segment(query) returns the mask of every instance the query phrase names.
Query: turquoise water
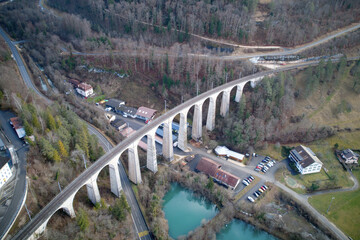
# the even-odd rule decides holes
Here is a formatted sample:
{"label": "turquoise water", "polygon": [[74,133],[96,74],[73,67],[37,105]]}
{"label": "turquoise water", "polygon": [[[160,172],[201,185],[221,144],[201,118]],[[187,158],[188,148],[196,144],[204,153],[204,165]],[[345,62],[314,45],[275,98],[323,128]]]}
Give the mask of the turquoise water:
{"label": "turquoise water", "polygon": [[186,235],[189,231],[193,230],[201,225],[202,221],[209,220],[213,218],[217,213],[218,211],[216,206],[208,201],[203,197],[199,197],[193,194],[193,192],[182,187],[176,183],[172,183],[171,188],[166,194],[163,199],[163,211],[165,212],[165,216],[168,221],[169,229],[169,234],[172,238],[176,239],[180,236]]}
{"label": "turquoise water", "polygon": [[234,219],[217,234],[216,237],[217,240],[235,240],[233,239],[240,240],[276,240],[278,239],[264,231],[258,229],[251,225],[237,219]]}

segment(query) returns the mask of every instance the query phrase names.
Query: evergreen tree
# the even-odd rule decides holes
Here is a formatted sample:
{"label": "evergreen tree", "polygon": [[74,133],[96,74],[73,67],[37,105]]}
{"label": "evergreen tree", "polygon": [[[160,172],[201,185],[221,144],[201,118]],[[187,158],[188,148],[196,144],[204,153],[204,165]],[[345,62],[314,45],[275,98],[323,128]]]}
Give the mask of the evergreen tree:
{"label": "evergreen tree", "polygon": [[34,113],[32,113],[32,121],[31,121],[33,126],[37,129],[40,130],[41,128],[41,126],[38,119],[36,114]]}
{"label": "evergreen tree", "polygon": [[53,157],[52,159],[54,162],[58,162],[57,163],[61,161],[61,159],[57,150],[55,149],[53,149],[53,155],[52,153]]}
{"label": "evergreen tree", "polygon": [[24,126],[25,130],[27,136],[29,136],[33,135],[33,129],[29,123],[25,120],[24,122]]}
{"label": "evergreen tree", "polygon": [[56,128],[56,123],[54,118],[49,110],[47,111],[46,112],[46,121],[47,127],[51,130],[55,130]]}
{"label": "evergreen tree", "polygon": [[67,150],[66,150],[64,145],[62,141],[60,140],[58,140],[58,148],[61,155],[61,156],[66,158],[67,156],[68,158],[68,154]]}
{"label": "evergreen tree", "polygon": [[80,228],[81,231],[85,231],[88,227],[89,225],[89,221],[88,216],[85,210],[81,208],[79,211],[79,212],[77,216],[77,223]]}

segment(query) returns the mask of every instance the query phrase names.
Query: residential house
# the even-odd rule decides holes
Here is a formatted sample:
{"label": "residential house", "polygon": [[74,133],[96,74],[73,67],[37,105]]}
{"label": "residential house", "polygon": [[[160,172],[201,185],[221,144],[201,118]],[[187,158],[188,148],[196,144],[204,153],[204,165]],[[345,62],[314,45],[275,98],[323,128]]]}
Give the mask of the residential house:
{"label": "residential house", "polygon": [[223,146],[217,146],[214,151],[219,156],[221,156],[229,158],[233,160],[242,162],[243,158],[244,160],[244,155],[228,149],[227,147]]}
{"label": "residential house", "polygon": [[119,131],[120,131],[126,127],[127,127],[127,123],[121,119],[117,119],[113,120],[110,124],[114,127]]}
{"label": "residential house", "polygon": [[105,104],[106,108],[107,107],[113,108],[111,109],[115,112],[119,111],[118,110],[118,109],[121,105],[125,105],[125,101],[120,100],[116,99],[109,99]]}
{"label": "residential house", "polygon": [[295,163],[295,165],[301,174],[307,174],[320,172],[321,168],[323,164],[318,158],[315,154],[310,148],[300,145],[290,151],[289,159]]}
{"label": "residential house", "polygon": [[235,189],[238,185],[240,181],[241,180],[237,177],[221,169],[221,165],[210,159],[204,157],[202,158],[201,158],[195,169],[196,171],[201,172],[211,177],[217,182],[221,184],[231,188],[231,189]]}
{"label": "residential house", "polygon": [[341,156],[345,161],[346,164],[357,164],[358,162],[359,155],[355,153],[350,149],[346,149],[341,152]]}
{"label": "residential house", "polygon": [[132,107],[128,107],[124,105],[119,105],[121,106],[117,108],[117,113],[121,114],[122,116],[127,117],[129,116],[133,118],[136,118],[137,109]]}
{"label": "residential house", "polygon": [[92,86],[86,83],[82,82],[83,83],[80,83],[76,89],[77,92],[85,98],[86,98],[93,94],[93,90]]}
{"label": "residential house", "polygon": [[19,138],[21,139],[25,137],[26,135],[25,130],[21,122],[21,119],[17,117],[12,117],[14,118],[10,118],[10,123],[16,132]]}
{"label": "residential house", "polygon": [[139,107],[136,114],[136,117],[145,121],[146,122],[147,122],[152,119],[154,118],[156,111],[156,110],[145,107],[141,106],[143,107]]}
{"label": "residential house", "polygon": [[11,178],[13,174],[12,169],[13,165],[12,163],[11,156],[8,150],[5,146],[2,140],[0,138],[0,144],[1,148],[0,153],[0,189],[5,185],[7,181]]}

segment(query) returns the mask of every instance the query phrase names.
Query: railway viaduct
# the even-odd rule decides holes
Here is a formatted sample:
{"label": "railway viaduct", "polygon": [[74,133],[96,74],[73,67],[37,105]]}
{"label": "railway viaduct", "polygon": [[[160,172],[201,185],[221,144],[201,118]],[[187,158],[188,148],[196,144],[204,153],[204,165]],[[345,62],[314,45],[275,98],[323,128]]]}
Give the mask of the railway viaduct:
{"label": "railway viaduct", "polygon": [[164,131],[163,144],[162,149],[164,158],[170,161],[174,159],[172,136],[172,121],[180,114],[180,127],[178,135],[178,147],[183,151],[187,151],[187,117],[190,109],[194,106],[193,121],[191,135],[194,140],[198,140],[202,137],[203,121],[203,105],[207,100],[209,101],[206,121],[206,129],[212,131],[215,126],[216,108],[217,98],[221,96],[220,103],[220,115],[225,117],[229,111],[230,101],[230,93],[234,88],[236,91],[234,101],[239,102],[242,95],[244,86],[249,83],[254,87],[256,83],[265,77],[284,71],[316,64],[317,63],[307,63],[299,65],[284,67],[280,69],[272,70],[258,73],[232,81],[201,94],[168,111],[145,126],[124,140],[103,156],[94,163],[75,179],[64,189],[30,221],[15,235],[13,239],[37,239],[45,230],[48,222],[54,213],[60,209],[64,210],[71,218],[75,217],[75,212],[73,206],[74,197],[79,190],[86,185],[88,196],[92,203],[95,204],[100,201],[100,195],[97,183],[98,176],[102,169],[109,166],[111,192],[119,197],[122,190],[120,178],[118,162],[122,154],[128,150],[128,172],[129,178],[133,183],[138,184],[142,182],[138,152],[138,143],[145,135],[147,138],[147,168],[151,171],[157,173],[157,157],[155,143],[155,133],[158,127],[163,124]]}

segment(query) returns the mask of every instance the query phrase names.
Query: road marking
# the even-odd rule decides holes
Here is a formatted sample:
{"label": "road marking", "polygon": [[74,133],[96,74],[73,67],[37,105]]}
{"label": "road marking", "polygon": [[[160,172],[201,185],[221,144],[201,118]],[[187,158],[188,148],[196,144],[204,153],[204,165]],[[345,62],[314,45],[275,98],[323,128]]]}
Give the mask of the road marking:
{"label": "road marking", "polygon": [[140,238],[149,234],[149,232],[147,231],[142,231],[144,232],[138,233],[138,234]]}

